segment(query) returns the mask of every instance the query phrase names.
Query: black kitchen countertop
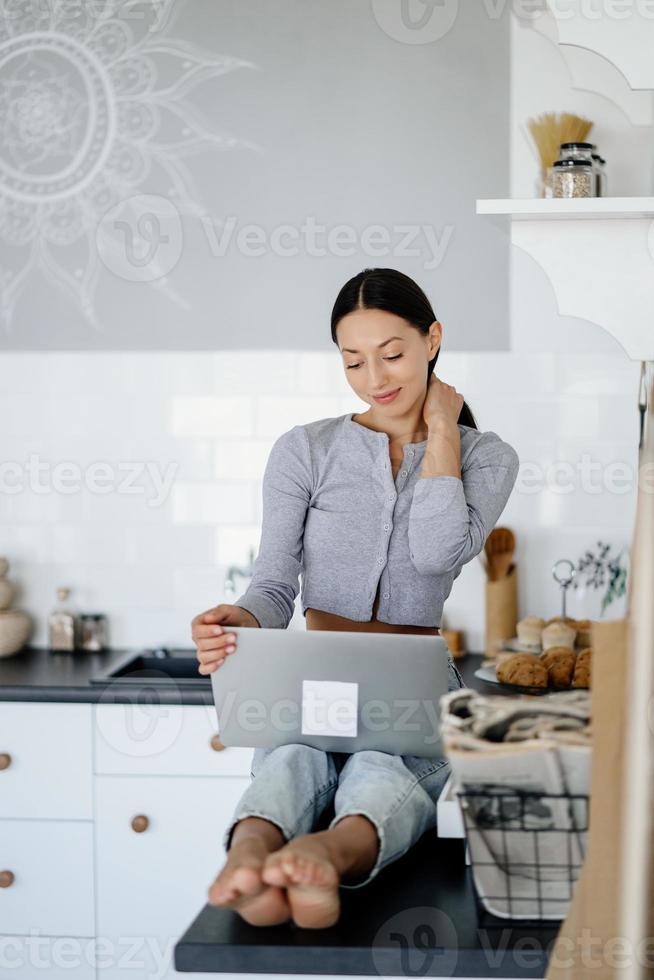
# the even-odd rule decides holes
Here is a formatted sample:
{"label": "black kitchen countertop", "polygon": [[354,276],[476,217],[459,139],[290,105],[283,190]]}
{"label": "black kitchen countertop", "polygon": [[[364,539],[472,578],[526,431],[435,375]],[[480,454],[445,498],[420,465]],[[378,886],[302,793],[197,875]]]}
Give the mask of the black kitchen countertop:
{"label": "black kitchen countertop", "polygon": [[478,920],[470,868],[465,864],[463,840],[439,838],[433,829],[425,834],[407,854],[383,869],[366,887],[351,890],[341,889],[341,914],[338,923],[327,929],[301,929],[291,921],[280,926],[255,927],[248,924],[235,911],[207,904],[175,945],[174,966],[179,972],[316,974],[329,975],[482,977],[487,978],[543,978],[560,923],[526,926],[495,919],[491,927],[485,919]]}
{"label": "black kitchen countertop", "polygon": [[[127,686],[110,679],[102,684],[91,684],[91,678],[112,669],[131,653],[140,653],[144,648],[113,648],[101,653],[79,652],[71,653],[51,652],[47,649],[28,646],[12,656],[0,658],[0,701],[29,701],[93,703],[100,702],[139,703],[212,705],[213,701],[210,677],[198,674],[191,684],[169,679],[164,683],[149,684],[147,677],[143,677],[143,684]],[[176,648],[175,654],[185,653],[190,657],[195,657],[195,647],[184,651]]]}
{"label": "black kitchen countertop", "polygon": [[[52,653],[48,649],[26,646],[22,651],[10,656],[0,658],[0,701],[31,701],[91,703],[117,701],[121,703],[147,701],[147,703],[213,705],[211,682],[208,676],[197,675],[192,682],[167,679],[165,683],[148,684],[148,679],[144,675],[142,685],[126,685],[110,679],[102,684],[91,684],[91,678],[113,668],[131,653],[138,654],[142,649],[114,648],[101,653]],[[488,691],[488,686],[473,676],[484,655],[470,652],[455,661],[467,686]],[[195,648],[175,648],[174,654],[195,657]]]}

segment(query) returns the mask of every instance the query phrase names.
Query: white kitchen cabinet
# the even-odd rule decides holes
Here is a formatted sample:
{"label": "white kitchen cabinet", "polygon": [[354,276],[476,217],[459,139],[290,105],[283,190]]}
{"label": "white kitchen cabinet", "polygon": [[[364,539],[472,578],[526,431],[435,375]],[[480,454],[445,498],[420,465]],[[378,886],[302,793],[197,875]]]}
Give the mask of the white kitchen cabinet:
{"label": "white kitchen cabinet", "polygon": [[30,820],[0,820],[0,871],[3,885],[0,889],[0,932],[8,934],[28,934],[32,928],[46,934],[91,937],[95,934],[93,876],[93,827],[90,821]]}
{"label": "white kitchen cabinet", "polygon": [[215,707],[199,705],[130,704],[99,704],[95,706],[95,745],[94,768],[97,773],[200,776],[249,776],[253,749],[247,748],[223,747],[219,740]]}
{"label": "white kitchen cabinet", "polygon": [[32,702],[0,702],[0,818],[92,819],[91,705]]}
{"label": "white kitchen cabinet", "polygon": [[[178,777],[97,775],[95,783],[96,837],[97,930],[99,936],[111,938],[116,943],[120,937],[137,937],[140,955],[155,959],[165,956],[170,967],[174,943],[206,902],[208,889],[225,861],[222,837],[241,795],[250,782],[250,777]],[[103,970],[100,977],[113,977],[111,970]]]}
{"label": "white kitchen cabinet", "polygon": [[207,890],[225,861],[222,836],[249,781],[253,749],[225,748],[219,740],[214,706],[0,702],[0,872],[5,872],[0,889],[0,974],[28,980],[47,970],[48,977],[110,980],[128,975],[159,978],[178,976],[172,965],[174,944],[207,900]]}

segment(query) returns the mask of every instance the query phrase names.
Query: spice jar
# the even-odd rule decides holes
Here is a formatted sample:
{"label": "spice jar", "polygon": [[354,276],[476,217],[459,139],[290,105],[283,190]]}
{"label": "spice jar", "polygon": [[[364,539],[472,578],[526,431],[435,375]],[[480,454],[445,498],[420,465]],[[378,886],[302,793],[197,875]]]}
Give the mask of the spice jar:
{"label": "spice jar", "polygon": [[71,590],[66,587],[61,587],[56,590],[58,603],[48,617],[48,645],[51,652],[74,652],[78,637],[78,621],[76,616],[66,605]]}
{"label": "spice jar", "polygon": [[570,159],[574,160],[581,159],[585,161],[590,161],[592,154],[596,148],[594,143],[586,142],[580,142],[566,142],[560,144],[559,160],[566,160]]}
{"label": "spice jar", "polygon": [[80,615],[80,646],[82,650],[89,652],[96,652],[106,650],[108,641],[107,630],[107,617],[103,614],[93,614],[89,613]]}
{"label": "spice jar", "polygon": [[552,197],[559,198],[594,197],[594,169],[590,160],[576,159],[556,160],[552,169]]}

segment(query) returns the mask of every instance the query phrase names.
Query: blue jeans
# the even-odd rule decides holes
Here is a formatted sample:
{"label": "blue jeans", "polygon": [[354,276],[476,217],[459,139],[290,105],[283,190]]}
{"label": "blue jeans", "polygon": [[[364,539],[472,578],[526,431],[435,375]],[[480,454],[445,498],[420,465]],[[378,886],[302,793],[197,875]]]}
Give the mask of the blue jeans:
{"label": "blue jeans", "polygon": [[[378,857],[372,870],[362,879],[340,884],[344,888],[358,888],[368,883],[386,865],[398,859],[428,830],[436,827],[436,803],[450,774],[450,763],[443,757],[400,756],[379,751],[364,750],[349,754],[323,751],[303,744],[293,743],[270,748],[258,748],[254,751],[251,768],[252,781],[241,798],[223,840],[225,852],[229,849],[232,832],[237,822],[247,816],[261,817],[275,824],[288,842],[293,837],[311,833],[328,805],[333,802],[335,815],[329,824],[329,829],[345,816],[358,814],[367,817],[376,829],[379,841]],[[464,687],[463,680],[452,658],[448,657],[449,691]]]}

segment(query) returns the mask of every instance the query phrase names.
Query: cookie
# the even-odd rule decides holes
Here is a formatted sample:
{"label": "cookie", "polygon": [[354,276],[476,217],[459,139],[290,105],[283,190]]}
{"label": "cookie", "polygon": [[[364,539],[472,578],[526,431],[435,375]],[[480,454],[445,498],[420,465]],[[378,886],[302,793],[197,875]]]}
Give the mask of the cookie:
{"label": "cookie", "polygon": [[583,649],[578,653],[573,674],[572,683],[572,688],[590,688],[591,684],[591,663],[592,649],[588,647]]}
{"label": "cookie", "polygon": [[514,684],[529,687],[547,688],[548,684],[548,672],[539,657],[529,654],[516,654],[497,664],[496,671],[497,679],[503,683]]}
{"label": "cookie", "polygon": [[576,663],[577,657],[573,651],[566,647],[552,647],[543,653],[539,658],[546,668],[551,686],[559,688],[570,688]]}

